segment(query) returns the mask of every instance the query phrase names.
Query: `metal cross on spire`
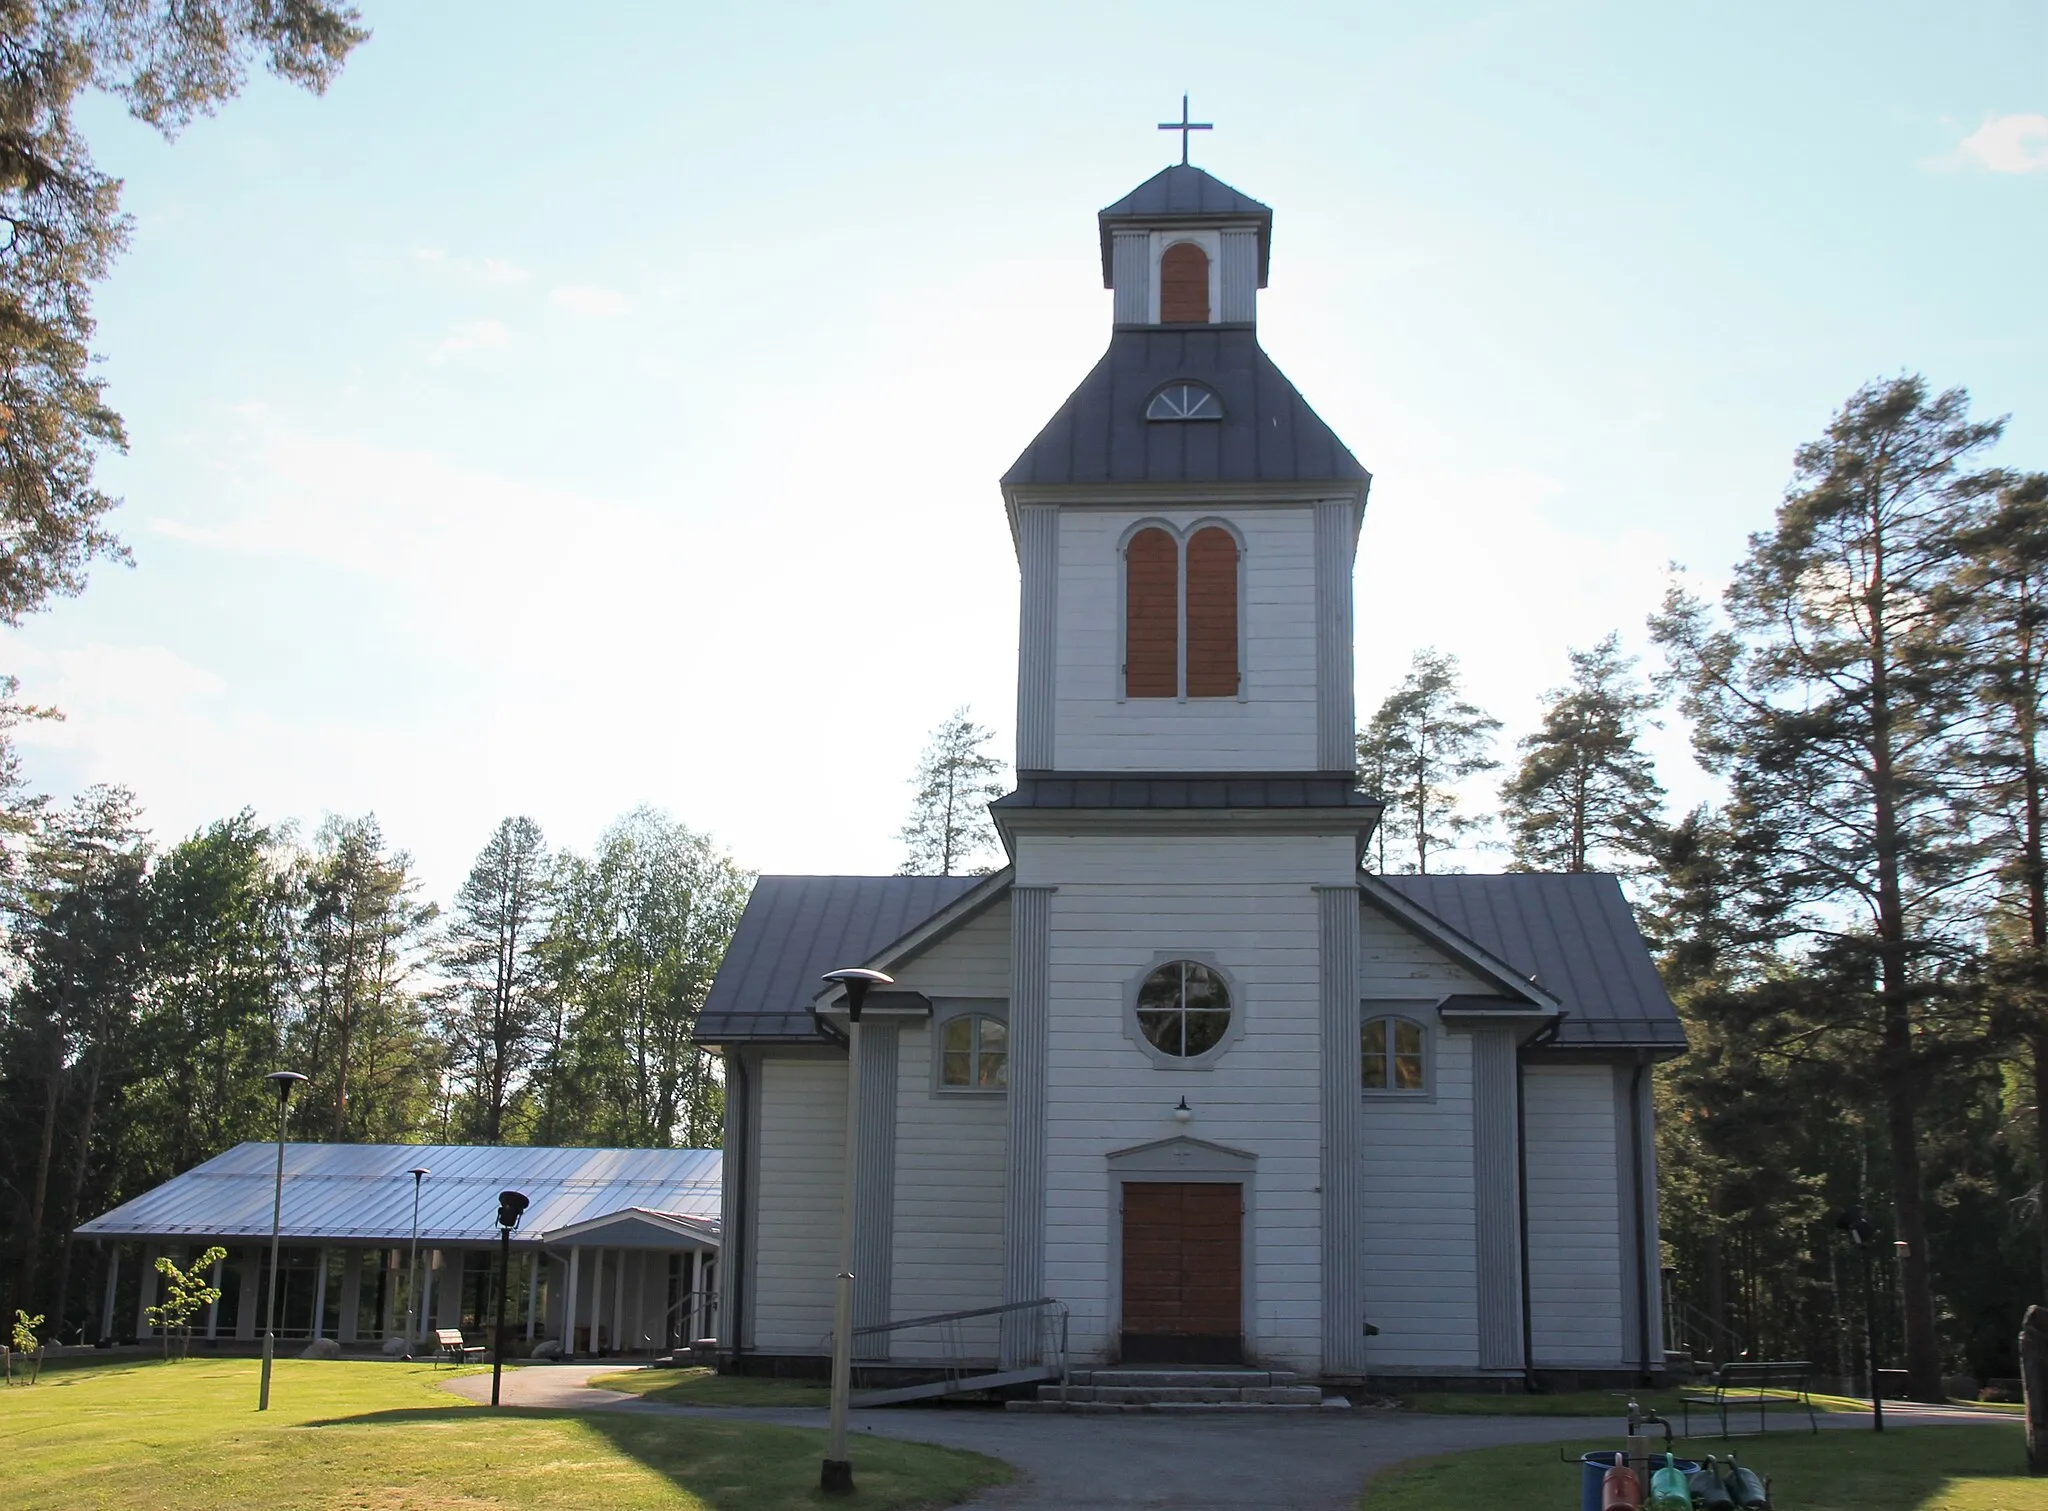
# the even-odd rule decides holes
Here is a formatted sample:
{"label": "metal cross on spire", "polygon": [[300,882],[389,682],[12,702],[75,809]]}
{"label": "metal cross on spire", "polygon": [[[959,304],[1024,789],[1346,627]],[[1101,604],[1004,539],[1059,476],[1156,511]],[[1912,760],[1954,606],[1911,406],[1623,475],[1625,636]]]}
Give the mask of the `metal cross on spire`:
{"label": "metal cross on spire", "polygon": [[1184,93],[1182,119],[1177,122],[1159,123],[1158,129],[1179,131],[1182,136],[1182,154],[1181,165],[1185,166],[1189,164],[1189,132],[1213,129],[1213,123],[1194,123],[1189,118],[1189,96]]}

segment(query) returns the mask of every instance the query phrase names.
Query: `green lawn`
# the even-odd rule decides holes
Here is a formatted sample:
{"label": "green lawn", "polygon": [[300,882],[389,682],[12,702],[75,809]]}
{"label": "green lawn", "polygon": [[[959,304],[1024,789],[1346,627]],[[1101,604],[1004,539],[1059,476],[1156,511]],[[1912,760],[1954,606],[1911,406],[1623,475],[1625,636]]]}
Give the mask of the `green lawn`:
{"label": "green lawn", "polygon": [[[1676,1426],[1682,1421],[1678,1393],[1672,1390],[1617,1391],[1603,1390],[1545,1394],[1440,1392],[1420,1391],[1401,1398],[1405,1408],[1426,1414],[1600,1417],[1624,1417],[1627,1400],[1633,1397],[1646,1409],[1668,1418]],[[1858,1413],[1870,1410],[1867,1402],[1815,1393],[1809,1396],[1817,1413]],[[1775,1407],[1770,1415],[1774,1427],[1804,1419]],[[1711,1414],[1711,1408],[1693,1407],[1695,1420]],[[1740,1407],[1731,1406],[1731,1421]]]}
{"label": "green lawn", "polygon": [[[1774,1503],[1794,1511],[2048,1511],[2048,1478],[2034,1479],[2025,1474],[2022,1428],[2004,1424],[1979,1427],[1919,1427],[1878,1434],[1849,1430],[1775,1435],[1723,1444],[1717,1439],[1697,1441],[1689,1451],[1697,1458],[1733,1446],[1743,1462],[1771,1477]],[[1469,1511],[1483,1507],[1576,1507],[1579,1467],[1559,1461],[1559,1446],[1550,1444],[1493,1449],[1412,1461],[1379,1475],[1360,1500],[1363,1511]],[[1568,1455],[1617,1446],[1611,1438],[1566,1447]]]}
{"label": "green lawn", "polygon": [[[199,1507],[207,1511],[494,1511],[578,1511],[599,1506],[624,1511],[750,1511],[829,1504],[815,1489],[824,1433],[700,1418],[491,1410],[470,1405],[436,1387],[449,1372],[397,1363],[278,1361],[270,1413],[256,1413],[257,1364],[249,1359],[179,1363],[125,1362],[48,1370],[39,1385],[0,1391],[0,1503],[13,1511],[148,1511]],[[1007,1476],[1005,1465],[976,1455],[864,1436],[854,1448],[860,1507],[945,1506]]]}
{"label": "green lawn", "polygon": [[588,1383],[594,1387],[641,1395],[649,1400],[667,1404],[700,1406],[801,1407],[828,1407],[830,1391],[825,1383],[811,1380],[763,1378],[719,1374],[707,1367],[637,1369],[592,1377]]}

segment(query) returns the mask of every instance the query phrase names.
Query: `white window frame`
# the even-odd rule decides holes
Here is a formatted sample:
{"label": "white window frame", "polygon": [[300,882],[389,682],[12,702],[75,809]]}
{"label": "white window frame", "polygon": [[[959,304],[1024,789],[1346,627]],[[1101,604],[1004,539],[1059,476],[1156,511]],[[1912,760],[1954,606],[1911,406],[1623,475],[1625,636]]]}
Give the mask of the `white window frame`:
{"label": "white window frame", "polygon": [[1190,698],[1187,692],[1187,545],[1196,533],[1211,526],[1224,529],[1237,545],[1237,595],[1238,689],[1235,702],[1250,701],[1249,648],[1249,546],[1243,529],[1231,519],[1206,514],[1182,526],[1155,514],[1133,520],[1119,535],[1116,550],[1116,655],[1112,670],[1116,703],[1162,704],[1166,699],[1131,699],[1127,693],[1128,547],[1137,534],[1148,528],[1160,528],[1174,540],[1176,557],[1177,636],[1176,703],[1208,705],[1232,701],[1226,698]]}
{"label": "white window frame", "polygon": [[[1248,1005],[1239,979],[1212,954],[1196,949],[1178,949],[1160,952],[1126,981],[1123,1020],[1125,1035],[1159,1068],[1178,1071],[1209,1071],[1227,1054],[1244,1032]],[[1160,1049],[1146,1037],[1138,1019],[1138,997],[1145,981],[1161,967],[1184,961],[1199,964],[1214,972],[1222,982],[1230,1000],[1230,1019],[1219,1042],[1201,1055],[1190,1057],[1172,1055]]]}
{"label": "white window frame", "polygon": [[[1367,1099],[1418,1102],[1434,1102],[1436,1095],[1436,1036],[1432,1021],[1431,1003],[1426,1001],[1398,1000],[1361,1001],[1359,1047],[1360,1094]],[[1387,1020],[1394,1023],[1407,1023],[1417,1028],[1421,1036],[1422,1084],[1421,1088],[1368,1087],[1363,1084],[1363,1031],[1375,1020]],[[1391,1041],[1387,1058],[1392,1059]]]}
{"label": "white window frame", "polygon": [[[999,1098],[1006,1095],[1010,1053],[1008,1003],[1001,999],[954,999],[935,1003],[930,1026],[931,1040],[930,1088],[933,1095],[947,1097]],[[963,1017],[989,1019],[1002,1024],[1005,1030],[1005,1085],[998,1087],[948,1085],[944,1079],[944,1030],[948,1024]],[[978,1030],[974,1034],[974,1048],[971,1053],[978,1056],[980,1038]]]}

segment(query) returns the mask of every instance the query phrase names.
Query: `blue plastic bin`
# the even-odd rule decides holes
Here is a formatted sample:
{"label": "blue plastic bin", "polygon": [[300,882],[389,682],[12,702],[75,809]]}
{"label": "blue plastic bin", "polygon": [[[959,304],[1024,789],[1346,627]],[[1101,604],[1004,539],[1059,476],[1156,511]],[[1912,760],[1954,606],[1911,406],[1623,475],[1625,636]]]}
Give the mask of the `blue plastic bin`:
{"label": "blue plastic bin", "polygon": [[[1618,1451],[1603,1451],[1583,1454],[1580,1460],[1582,1467],[1582,1488],[1581,1511],[1602,1511],[1602,1489],[1605,1475],[1616,1463],[1625,1460],[1625,1455]],[[1674,1464],[1678,1470],[1689,1475],[1701,1467],[1697,1461],[1675,1459]],[[1651,1454],[1650,1470],[1662,1467],[1664,1455],[1660,1452]]]}

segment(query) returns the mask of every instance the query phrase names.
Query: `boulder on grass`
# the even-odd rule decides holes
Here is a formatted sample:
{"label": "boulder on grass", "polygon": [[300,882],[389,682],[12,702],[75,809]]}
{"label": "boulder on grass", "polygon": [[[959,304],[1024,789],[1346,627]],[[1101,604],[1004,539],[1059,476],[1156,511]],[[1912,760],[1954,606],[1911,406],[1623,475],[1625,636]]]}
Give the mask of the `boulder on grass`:
{"label": "boulder on grass", "polygon": [[328,1338],[315,1338],[298,1356],[303,1359],[338,1360],[341,1356],[341,1349],[338,1341]]}
{"label": "boulder on grass", "polygon": [[548,1339],[535,1344],[529,1356],[531,1359],[552,1361],[560,1358],[562,1353],[560,1340]]}
{"label": "boulder on grass", "polygon": [[385,1356],[398,1357],[408,1352],[406,1340],[399,1337],[393,1337],[385,1339],[380,1350]]}

